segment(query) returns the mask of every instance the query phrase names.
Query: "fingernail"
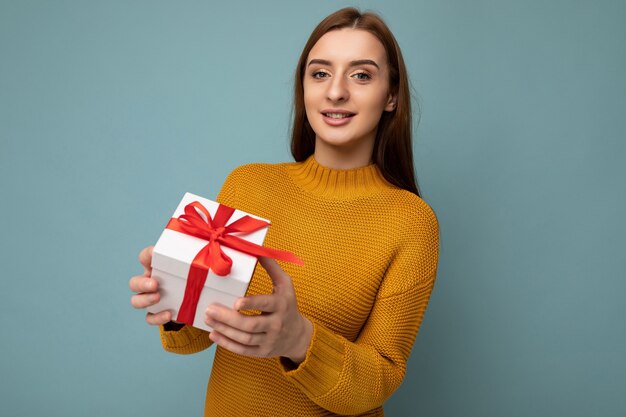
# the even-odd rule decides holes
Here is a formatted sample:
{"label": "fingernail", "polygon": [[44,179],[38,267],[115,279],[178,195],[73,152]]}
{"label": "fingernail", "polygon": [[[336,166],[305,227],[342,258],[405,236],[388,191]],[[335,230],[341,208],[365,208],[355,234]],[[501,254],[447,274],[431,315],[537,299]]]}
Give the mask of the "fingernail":
{"label": "fingernail", "polygon": [[206,310],[206,314],[209,316],[212,316],[214,312],[214,309],[210,307],[209,306]]}

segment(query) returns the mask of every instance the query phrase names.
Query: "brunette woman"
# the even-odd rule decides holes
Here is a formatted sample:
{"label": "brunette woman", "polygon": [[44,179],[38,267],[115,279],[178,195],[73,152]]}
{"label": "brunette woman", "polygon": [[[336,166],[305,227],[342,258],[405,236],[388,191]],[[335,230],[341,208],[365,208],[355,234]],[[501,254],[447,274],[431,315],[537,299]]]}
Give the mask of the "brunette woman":
{"label": "brunette woman", "polygon": [[[438,224],[435,214],[419,195],[413,168],[411,136],[411,107],[407,73],[399,46],[387,26],[377,15],[348,8],[329,15],[315,29],[306,44],[296,68],[292,152],[296,162],[276,164],[252,164],[239,167],[228,176],[217,199],[220,203],[272,220],[266,242],[267,246],[289,250],[304,260],[304,268],[261,258],[247,293],[232,306],[206,305],[206,323],[214,329],[211,333],[174,322],[169,311],[147,315],[147,323],[158,325],[165,350],[186,355],[218,345],[206,396],[205,416],[321,416],[340,415],[383,416],[383,404],[398,387],[405,376],[406,364],[433,289],[438,259]],[[139,254],[146,273],[130,280],[133,307],[144,308],[159,301],[156,281],[150,277],[151,247]]]}

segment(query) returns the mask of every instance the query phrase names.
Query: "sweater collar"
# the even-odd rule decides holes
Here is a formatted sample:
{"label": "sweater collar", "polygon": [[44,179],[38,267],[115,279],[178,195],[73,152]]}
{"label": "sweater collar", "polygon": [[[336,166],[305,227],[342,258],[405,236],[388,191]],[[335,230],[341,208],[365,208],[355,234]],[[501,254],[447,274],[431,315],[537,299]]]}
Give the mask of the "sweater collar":
{"label": "sweater collar", "polygon": [[323,197],[339,199],[347,199],[375,194],[383,190],[395,187],[386,181],[377,165],[373,163],[366,166],[352,169],[335,169],[326,167],[319,164],[312,154],[307,160],[290,165],[289,173],[294,182],[305,191]]}

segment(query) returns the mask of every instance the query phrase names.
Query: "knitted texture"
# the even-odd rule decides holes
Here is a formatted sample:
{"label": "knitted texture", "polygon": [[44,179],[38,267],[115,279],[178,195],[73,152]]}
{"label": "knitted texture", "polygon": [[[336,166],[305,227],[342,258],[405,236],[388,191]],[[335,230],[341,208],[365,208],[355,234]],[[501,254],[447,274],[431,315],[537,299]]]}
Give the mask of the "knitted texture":
{"label": "knitted texture", "polygon": [[[229,175],[217,199],[222,203],[270,220],[271,224],[265,242],[267,246],[294,252],[305,261],[302,267],[281,262],[281,267],[292,277],[300,312],[313,322],[313,336],[304,361],[299,366],[284,358],[263,358],[247,357],[232,353],[218,346],[207,391],[205,416],[325,416],[340,415],[383,416],[383,402],[398,388],[404,378],[407,361],[429,300],[436,276],[439,241],[438,223],[433,211],[422,199],[385,181],[376,165],[349,170],[336,170],[323,167],[312,156],[303,163],[252,164],[239,167]],[[161,326],[161,340],[166,351],[183,354],[195,353],[212,345],[207,332],[188,326],[178,331],[167,331]],[[257,266],[248,290],[248,295],[273,293],[271,279],[262,267]]]}

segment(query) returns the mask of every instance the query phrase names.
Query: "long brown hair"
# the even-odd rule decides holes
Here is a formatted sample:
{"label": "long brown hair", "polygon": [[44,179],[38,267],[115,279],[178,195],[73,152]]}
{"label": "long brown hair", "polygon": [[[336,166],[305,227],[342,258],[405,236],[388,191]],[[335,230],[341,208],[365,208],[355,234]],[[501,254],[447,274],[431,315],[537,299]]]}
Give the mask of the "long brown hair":
{"label": "long brown hair", "polygon": [[412,120],[411,101],[408,76],[400,49],[395,38],[380,16],[371,12],[361,13],[357,8],[344,8],[326,17],[312,32],[300,56],[295,75],[291,151],[295,160],[299,162],[305,160],[315,152],[315,134],[306,116],[303,82],[307,58],[312,48],[323,35],[330,31],[345,28],[365,30],[377,37],[385,48],[388,60],[390,92],[396,96],[396,108],[390,112],[384,111],[379,122],[372,157],[387,181],[401,188],[420,196],[414,169],[412,146]]}

